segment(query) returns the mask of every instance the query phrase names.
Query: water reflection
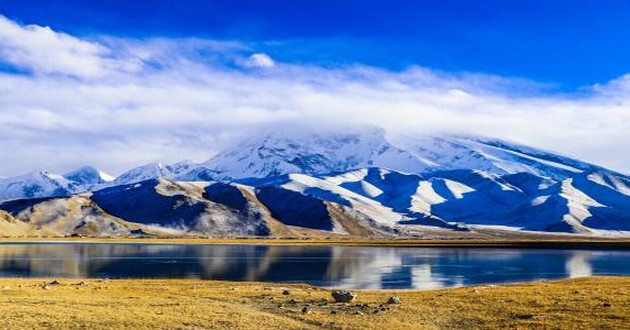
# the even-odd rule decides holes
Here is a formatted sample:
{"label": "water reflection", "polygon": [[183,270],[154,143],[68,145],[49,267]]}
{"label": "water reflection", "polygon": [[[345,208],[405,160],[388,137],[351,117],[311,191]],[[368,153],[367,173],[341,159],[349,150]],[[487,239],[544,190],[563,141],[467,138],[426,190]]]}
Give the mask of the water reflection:
{"label": "water reflection", "polygon": [[578,251],[573,253],[566,263],[566,270],[570,278],[585,277],[593,275],[593,269],[591,265],[592,252],[588,251]]}
{"label": "water reflection", "polygon": [[427,289],[487,283],[496,283],[597,275],[630,275],[630,251],[533,250],[501,249],[414,248],[387,248],[300,246],[215,245],[152,245],[130,244],[0,244],[0,276],[25,277],[98,277],[121,278],[190,278],[308,283],[323,286],[368,289]]}

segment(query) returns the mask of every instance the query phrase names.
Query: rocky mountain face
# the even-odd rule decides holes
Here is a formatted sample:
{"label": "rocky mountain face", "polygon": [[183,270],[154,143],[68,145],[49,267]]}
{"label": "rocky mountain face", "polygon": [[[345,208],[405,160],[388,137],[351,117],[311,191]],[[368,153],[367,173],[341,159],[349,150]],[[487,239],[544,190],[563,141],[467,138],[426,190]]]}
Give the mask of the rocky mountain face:
{"label": "rocky mountain face", "polygon": [[86,167],[62,176],[44,172],[0,180],[0,235],[119,235],[294,236],[354,235],[359,236],[402,236],[500,234],[559,233],[605,236],[630,236],[630,178],[622,174],[591,164],[537,149],[494,139],[466,136],[390,136],[380,129],[362,128],[341,131],[317,131],[267,132],[248,139],[218,154],[204,163],[181,162],[173,165],[151,164],[132,169],[114,179],[91,167]]}

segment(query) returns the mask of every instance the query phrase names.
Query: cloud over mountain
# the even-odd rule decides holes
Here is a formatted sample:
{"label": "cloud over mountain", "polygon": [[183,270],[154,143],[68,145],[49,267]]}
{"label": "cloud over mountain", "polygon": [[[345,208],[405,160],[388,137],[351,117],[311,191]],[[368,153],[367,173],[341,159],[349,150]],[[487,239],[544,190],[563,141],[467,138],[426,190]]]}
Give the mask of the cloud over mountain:
{"label": "cloud over mountain", "polygon": [[[396,72],[359,65],[338,67],[284,62],[267,50],[263,53],[257,43],[177,38],[132,39],[109,36],[75,36],[43,26],[20,24],[0,16],[0,138],[6,159],[0,167],[0,175],[9,176],[43,168],[64,171],[89,162],[114,173],[136,165],[157,161],[171,162],[187,158],[202,162],[233,139],[265,126],[282,128],[294,122],[323,123],[345,122],[377,125],[396,132],[428,132],[443,131],[493,136],[554,150],[621,171],[630,172],[630,153],[626,152],[630,119],[627,77],[590,87],[581,92],[568,95],[547,93],[544,85],[525,80],[470,73],[446,73],[415,66]],[[240,65],[249,62],[258,64],[251,67]]]}

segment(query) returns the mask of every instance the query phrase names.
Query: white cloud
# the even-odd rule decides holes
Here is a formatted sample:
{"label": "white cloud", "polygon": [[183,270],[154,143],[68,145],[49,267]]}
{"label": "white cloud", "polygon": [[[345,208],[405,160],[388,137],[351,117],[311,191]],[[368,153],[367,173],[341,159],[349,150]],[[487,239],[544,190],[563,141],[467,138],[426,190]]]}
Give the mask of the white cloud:
{"label": "white cloud", "polygon": [[360,66],[336,68],[283,64],[261,75],[256,70],[236,70],[232,66],[252,52],[252,47],[236,42],[181,39],[130,40],[101,37],[86,40],[36,26],[22,26],[0,17],[0,52],[11,64],[34,71],[31,75],[0,73],[0,137],[3,159],[0,165],[0,175],[8,176],[45,168],[56,171],[64,171],[83,164],[93,164],[116,174],[133,166],[155,161],[173,162],[184,159],[203,161],[235,137],[253,132],[261,126],[288,121],[309,122],[350,122],[374,124],[393,130],[415,133],[445,131],[472,133],[503,138],[558,152],[630,173],[630,155],[627,144],[630,139],[630,113],[627,77],[594,87],[586,96],[525,96],[518,92],[536,90],[538,86],[531,82],[477,74],[446,74],[415,66],[399,73]]}
{"label": "white cloud", "polygon": [[36,25],[30,25],[22,26],[0,15],[0,59],[19,68],[32,71],[39,74],[61,74],[82,77],[99,77],[116,70],[136,70],[138,63],[131,61],[119,61],[111,57],[112,51],[100,44],[84,40],[62,33],[56,32],[49,28]]}
{"label": "white cloud", "polygon": [[251,55],[246,63],[247,68],[248,67],[259,68],[270,68],[275,66],[275,62],[274,61],[271,57],[266,54],[262,53],[256,53]]}

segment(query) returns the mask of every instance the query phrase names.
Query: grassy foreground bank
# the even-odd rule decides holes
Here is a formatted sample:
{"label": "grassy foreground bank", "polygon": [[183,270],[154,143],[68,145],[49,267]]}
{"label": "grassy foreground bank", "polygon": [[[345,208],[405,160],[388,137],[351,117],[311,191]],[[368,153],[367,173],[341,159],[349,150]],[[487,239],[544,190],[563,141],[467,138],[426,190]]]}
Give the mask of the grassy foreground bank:
{"label": "grassy foreground bank", "polygon": [[[348,305],[334,304],[328,290],[303,285],[285,286],[275,284],[192,280],[134,280],[60,279],[59,283],[41,279],[0,279],[0,322],[6,329],[74,328],[91,329],[114,328],[190,329],[203,328],[232,329],[314,329],[318,328],[341,329],[448,329],[483,328],[623,329],[630,325],[630,277],[593,277],[556,281],[424,291],[359,291],[359,300]],[[391,295],[400,296],[402,305],[384,304]],[[282,294],[288,288],[290,295]],[[308,312],[302,312],[306,305]]]}

